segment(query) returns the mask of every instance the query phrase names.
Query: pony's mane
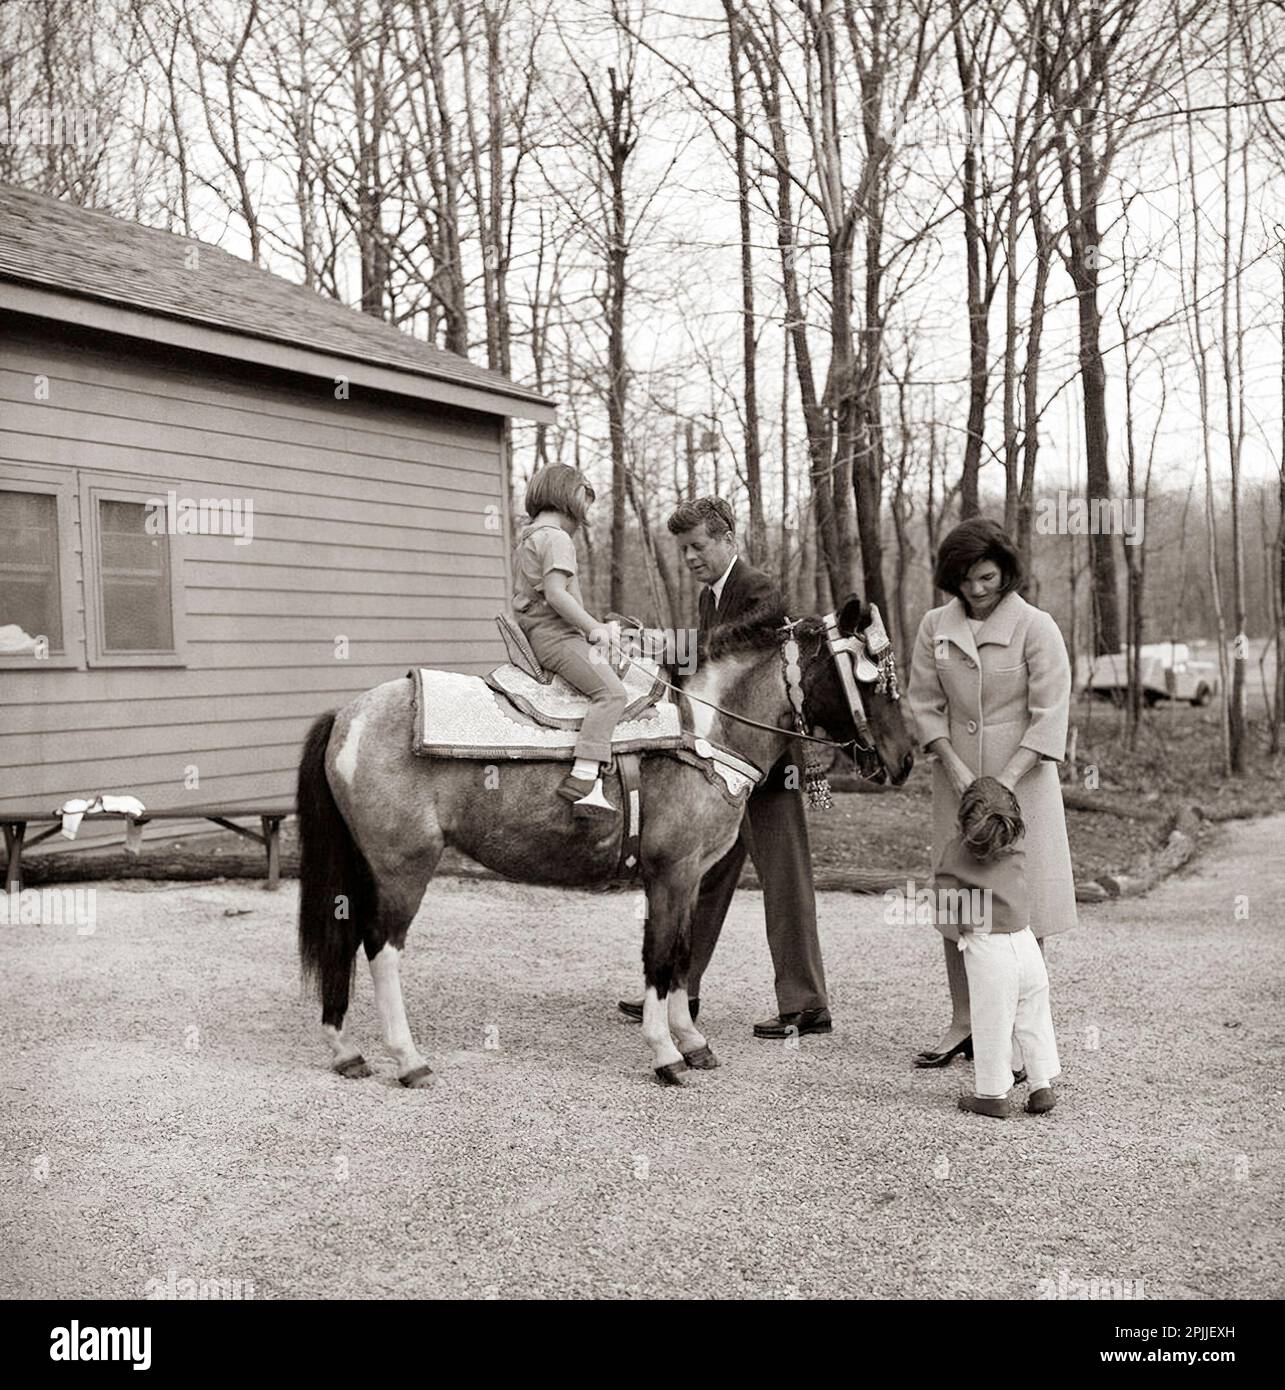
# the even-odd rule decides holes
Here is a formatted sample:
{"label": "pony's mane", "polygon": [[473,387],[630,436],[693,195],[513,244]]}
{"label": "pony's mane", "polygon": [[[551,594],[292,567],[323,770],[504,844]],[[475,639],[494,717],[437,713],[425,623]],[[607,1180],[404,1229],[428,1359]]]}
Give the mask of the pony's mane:
{"label": "pony's mane", "polygon": [[[781,642],[784,636],[783,625],[788,617],[783,599],[779,594],[773,594],[735,620],[717,627],[709,638],[702,641],[703,654],[711,659],[742,652],[769,650]],[[795,638],[809,638],[820,633],[822,625],[818,618],[810,617],[800,621],[795,628]]]}

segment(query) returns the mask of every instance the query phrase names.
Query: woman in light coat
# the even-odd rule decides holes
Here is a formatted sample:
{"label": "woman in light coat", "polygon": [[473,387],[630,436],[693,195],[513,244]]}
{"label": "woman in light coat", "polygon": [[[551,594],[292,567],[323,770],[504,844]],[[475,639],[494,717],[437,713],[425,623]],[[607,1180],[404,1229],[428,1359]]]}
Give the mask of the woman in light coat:
{"label": "woman in light coat", "polygon": [[[1072,679],[1065,643],[1052,615],[1026,602],[1017,591],[1022,576],[1018,550],[998,522],[975,517],[956,526],[941,543],[935,573],[936,588],[953,596],[948,603],[925,614],[917,634],[907,697],[922,748],[936,756],[933,777],[933,873],[948,842],[957,832],[956,819],[962,790],[977,776],[992,775],[1014,791],[1023,812],[1033,934],[1039,939],[1077,924],[1073,874],[1057,765],[1065,757]],[[967,978],[955,941],[943,939],[952,1006],[952,1022],[935,1049],[915,1057],[917,1067],[942,1066],[960,1053],[972,1057]]]}

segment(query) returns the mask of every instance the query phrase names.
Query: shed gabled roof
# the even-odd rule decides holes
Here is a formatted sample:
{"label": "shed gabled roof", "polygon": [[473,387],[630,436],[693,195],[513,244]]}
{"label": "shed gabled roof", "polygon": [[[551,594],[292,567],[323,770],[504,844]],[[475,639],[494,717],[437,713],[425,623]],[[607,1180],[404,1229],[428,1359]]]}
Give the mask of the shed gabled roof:
{"label": "shed gabled roof", "polygon": [[[428,382],[456,390],[443,398],[485,409],[501,414],[551,420],[553,402],[501,375],[244,261],[216,247],[12,186],[0,183],[0,283],[30,286],[236,337],[240,345],[226,344],[226,354],[246,359],[246,339],[300,350],[300,370],[315,368],[318,355],[385,370],[370,384],[397,391],[400,373],[406,394],[424,398]],[[275,365],[292,365],[278,350],[270,357]],[[0,301],[19,309],[29,306],[5,296]],[[203,337],[190,345],[211,351],[210,342]],[[99,318],[93,326],[113,326]],[[74,321],[89,322],[82,313]]]}

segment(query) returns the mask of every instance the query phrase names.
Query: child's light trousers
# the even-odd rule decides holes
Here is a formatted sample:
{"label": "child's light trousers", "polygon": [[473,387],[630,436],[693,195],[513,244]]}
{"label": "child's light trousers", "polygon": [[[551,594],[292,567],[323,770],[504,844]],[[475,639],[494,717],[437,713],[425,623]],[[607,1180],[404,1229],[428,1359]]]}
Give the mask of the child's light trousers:
{"label": "child's light trousers", "polygon": [[586,638],[548,607],[539,607],[532,612],[518,614],[518,621],[542,666],[559,675],[590,699],[574,748],[574,757],[606,764],[612,759],[611,737],[629,702],[625,687],[604,656],[594,652]]}
{"label": "child's light trousers", "polygon": [[1051,1016],[1049,983],[1044,959],[1031,928],[1011,933],[963,933],[964,957],[969,989],[976,1095],[994,1098],[1006,1096],[1012,1087],[1012,1067],[1019,1050],[1032,1092],[1047,1085],[1061,1072]]}

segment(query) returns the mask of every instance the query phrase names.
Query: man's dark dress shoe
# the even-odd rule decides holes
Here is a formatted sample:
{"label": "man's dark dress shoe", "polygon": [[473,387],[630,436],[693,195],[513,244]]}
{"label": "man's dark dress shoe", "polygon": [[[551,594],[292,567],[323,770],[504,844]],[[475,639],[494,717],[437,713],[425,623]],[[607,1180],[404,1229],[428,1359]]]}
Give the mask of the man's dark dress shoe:
{"label": "man's dark dress shoe", "polygon": [[[628,1017],[636,1021],[641,1021],[643,1014],[643,1002],[622,1000],[618,1002],[618,1010]],[[700,997],[689,998],[689,1011],[691,1019],[695,1021],[699,1011]]]}
{"label": "man's dark dress shoe", "polygon": [[832,1032],[832,1019],[828,1009],[820,1008],[791,1013],[784,1013],[754,1025],[753,1030],[754,1036],[765,1038],[783,1038],[794,1034],[800,1036],[807,1034],[827,1034]]}

